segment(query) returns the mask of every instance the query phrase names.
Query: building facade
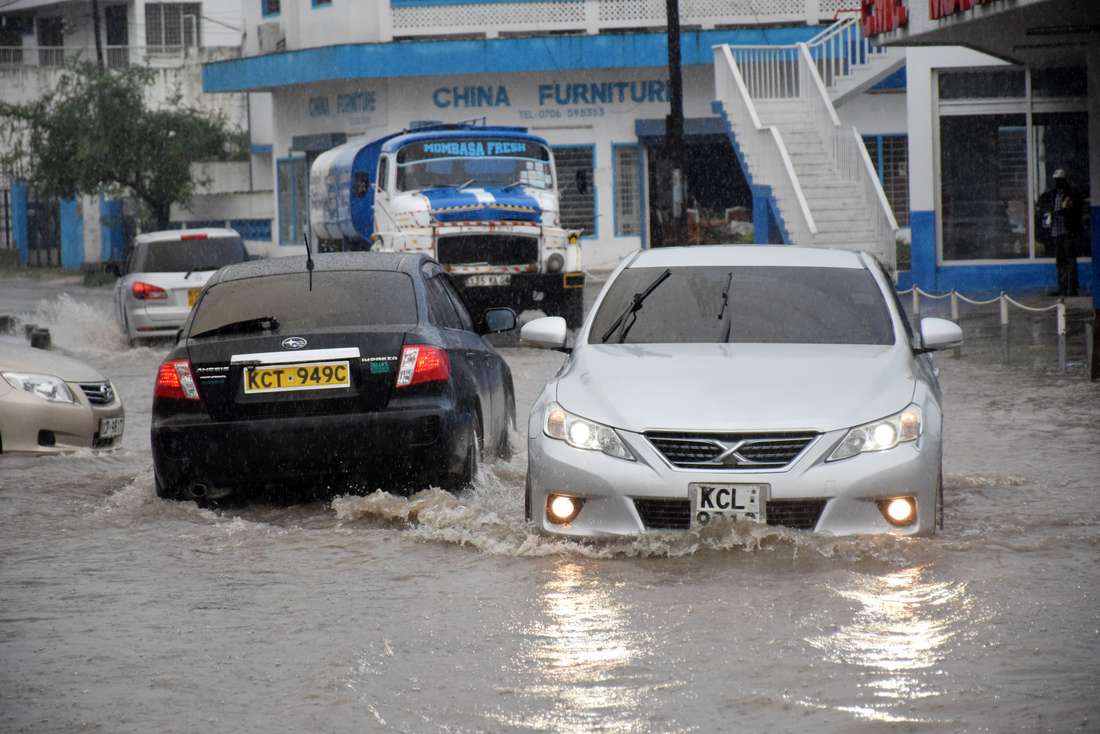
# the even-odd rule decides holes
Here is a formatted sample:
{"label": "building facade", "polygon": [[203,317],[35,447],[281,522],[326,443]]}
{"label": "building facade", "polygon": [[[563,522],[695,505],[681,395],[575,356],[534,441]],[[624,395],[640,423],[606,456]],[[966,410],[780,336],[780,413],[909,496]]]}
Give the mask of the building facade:
{"label": "building facade", "polygon": [[[272,128],[269,164],[274,182],[275,216],[272,251],[298,247],[308,221],[308,169],[318,153],[350,139],[368,139],[427,124],[474,120],[526,127],[551,142],[557,161],[564,225],[581,229],[586,267],[610,267],[630,251],[665,241],[671,208],[667,184],[654,178],[669,102],[664,3],[587,0],[500,3],[489,0],[385,0],[370,2],[299,0],[244,0],[246,39],[242,58],[206,65],[203,88],[210,93],[262,92],[271,94]],[[686,121],[689,242],[731,241],[746,236],[744,223],[751,221],[755,197],[720,116],[715,110],[714,45],[788,46],[812,39],[831,23],[845,3],[828,0],[791,0],[781,3],[735,3],[691,0],[682,3],[684,105]],[[908,214],[904,72],[894,73],[847,97],[836,106],[845,123],[858,126],[903,221]]]}

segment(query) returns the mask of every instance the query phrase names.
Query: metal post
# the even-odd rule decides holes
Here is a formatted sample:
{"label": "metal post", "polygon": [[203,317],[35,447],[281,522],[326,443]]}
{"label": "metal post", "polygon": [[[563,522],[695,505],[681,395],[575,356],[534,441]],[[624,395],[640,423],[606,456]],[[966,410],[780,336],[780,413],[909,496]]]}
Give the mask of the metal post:
{"label": "metal post", "polygon": [[1066,307],[1063,299],[1059,299],[1056,310],[1057,326],[1058,354],[1059,370],[1065,373],[1067,369],[1066,328]]}
{"label": "metal post", "polygon": [[1003,362],[1007,364],[1009,360],[1009,319],[1008,302],[1006,294],[1003,291],[1000,296],[1000,319],[1002,342],[1002,348]]}
{"label": "metal post", "polygon": [[682,81],[679,0],[666,0],[669,80],[670,84],[670,113],[667,118],[665,142],[667,159],[671,167],[673,236],[671,244],[686,244],[687,201],[685,195],[686,183],[684,136],[683,88]]}
{"label": "metal post", "polygon": [[915,285],[912,291],[912,309],[915,320],[920,318],[920,307],[919,290]]}
{"label": "metal post", "polygon": [[[958,324],[959,318],[959,304],[957,291],[952,290],[950,294],[950,306],[951,320]],[[954,358],[960,358],[962,353],[961,345],[953,349],[952,353]]]}

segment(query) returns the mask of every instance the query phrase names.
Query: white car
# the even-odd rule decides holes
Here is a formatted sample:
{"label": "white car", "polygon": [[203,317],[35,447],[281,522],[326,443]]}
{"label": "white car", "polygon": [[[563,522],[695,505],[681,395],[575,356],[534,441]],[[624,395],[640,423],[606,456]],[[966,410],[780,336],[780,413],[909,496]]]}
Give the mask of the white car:
{"label": "white car", "polygon": [[245,261],[248,257],[241,236],[234,230],[213,228],[144,233],[135,238],[124,272],[115,285],[115,314],[132,347],[140,339],[173,337],[182,325],[206,282],[213,272],[224,266]]}
{"label": "white car", "polygon": [[0,340],[0,453],[54,453],[81,448],[112,448],[121,440],[124,428],[124,407],[110,380],[83,362],[61,354]]}
{"label": "white car", "polygon": [[[579,332],[567,362],[530,410],[526,504],[528,520],[545,533],[593,537],[696,528],[722,520],[748,520],[837,535],[862,533],[931,534],[942,521],[942,395],[928,352],[961,344],[962,330],[949,320],[926,318],[915,335],[896,297],[892,280],[869,255],[854,252],[793,247],[712,246],[652,249],[630,257],[612,274]],[[528,343],[567,351],[565,325],[559,317],[529,321],[521,335]]]}

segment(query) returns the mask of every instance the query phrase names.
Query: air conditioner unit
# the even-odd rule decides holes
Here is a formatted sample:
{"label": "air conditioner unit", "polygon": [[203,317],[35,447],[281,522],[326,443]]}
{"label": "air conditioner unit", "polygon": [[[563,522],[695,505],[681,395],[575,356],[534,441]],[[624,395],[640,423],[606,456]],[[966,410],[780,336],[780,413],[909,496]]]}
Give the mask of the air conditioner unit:
{"label": "air conditioner unit", "polygon": [[260,53],[271,53],[284,51],[286,46],[285,35],[279,22],[266,22],[258,25],[257,30],[258,45]]}

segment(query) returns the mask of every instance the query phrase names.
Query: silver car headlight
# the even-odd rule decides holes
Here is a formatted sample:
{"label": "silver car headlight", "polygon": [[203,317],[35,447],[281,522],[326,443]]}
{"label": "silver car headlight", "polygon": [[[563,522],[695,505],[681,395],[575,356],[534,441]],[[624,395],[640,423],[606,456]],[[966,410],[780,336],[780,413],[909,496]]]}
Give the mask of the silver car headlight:
{"label": "silver car headlight", "polygon": [[866,452],[875,452],[890,449],[901,443],[914,441],[920,437],[922,430],[922,415],[920,407],[914,403],[898,413],[873,422],[851,428],[829,457],[828,461],[844,459]]}
{"label": "silver car headlight", "polygon": [[65,382],[55,376],[39,374],[12,372],[2,372],[0,375],[15,389],[25,391],[50,402],[73,403],[74,399],[72,394]]}
{"label": "silver car headlight", "polygon": [[610,456],[633,461],[634,457],[613,428],[575,416],[554,402],[545,407],[543,428],[545,435],[556,440],[561,440],[571,446],[579,449],[600,451]]}

